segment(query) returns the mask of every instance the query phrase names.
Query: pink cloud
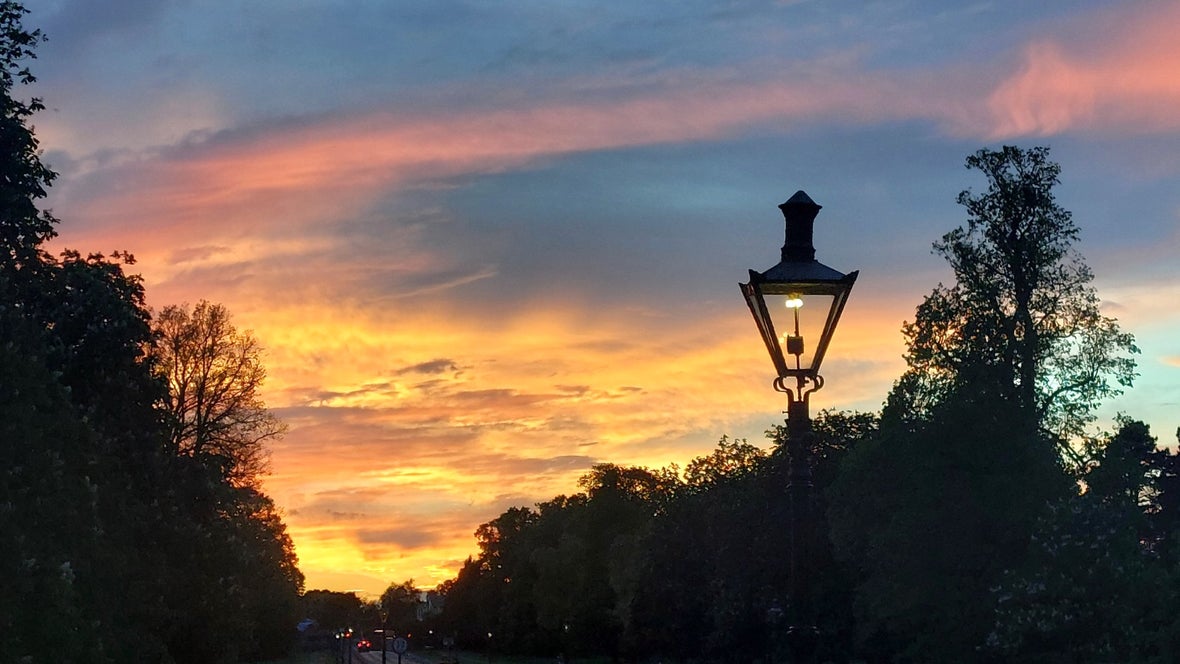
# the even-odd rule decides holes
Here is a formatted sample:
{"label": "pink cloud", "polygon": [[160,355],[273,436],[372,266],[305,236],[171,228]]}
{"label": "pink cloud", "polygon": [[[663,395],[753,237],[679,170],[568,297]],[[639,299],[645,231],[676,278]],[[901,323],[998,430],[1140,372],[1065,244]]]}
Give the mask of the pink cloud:
{"label": "pink cloud", "polygon": [[1180,104],[1180,41],[1175,38],[1175,26],[1180,24],[1180,5],[1173,3],[1139,3],[1121,8],[1119,12],[1100,12],[1087,17],[1088,24],[1073,27],[1078,33],[1071,38],[1045,38],[1027,46],[1020,70],[1003,81],[986,100],[993,121],[992,136],[1048,135],[1076,129],[1141,132],[1176,129],[1180,124],[1176,109]]}
{"label": "pink cloud", "polygon": [[787,65],[755,81],[739,80],[727,71],[665,73],[664,83],[630,81],[571,83],[552,98],[531,104],[455,111],[429,116],[407,116],[382,110],[345,116],[334,115],[220,134],[73,177],[55,192],[55,209],[71,223],[68,243],[130,249],[150,263],[148,253],[244,243],[246,239],[288,233],[358,218],[377,197],[402,188],[430,186],[460,174],[500,172],[557,155],[630,146],[717,139],[756,129],[787,131],[814,122],[840,121],[857,123],[925,118],[959,134],[991,137],[1051,134],[1074,129],[1140,132],[1180,127],[1180,42],[1172,33],[1180,21],[1180,4],[1145,3],[1089,15],[1068,28],[1081,38],[1045,37],[1028,44],[1018,67],[988,91],[988,81],[995,81],[994,65],[965,65],[954,69],[866,71],[854,57]]}
{"label": "pink cloud", "polygon": [[[387,112],[329,118],[220,136],[195,145],[186,145],[66,181],[55,194],[54,207],[70,224],[62,233],[69,244],[131,249],[147,264],[164,264],[183,256],[192,267],[215,252],[201,251],[213,246],[242,246],[264,237],[266,246],[252,248],[252,258],[277,251],[276,236],[299,236],[304,244],[319,230],[363,217],[377,199],[406,188],[434,186],[458,175],[499,172],[562,154],[654,144],[714,140],[760,127],[782,132],[813,122],[840,120],[856,123],[924,117],[960,132],[1002,135],[1055,132],[1083,123],[1180,123],[1172,112],[1180,98],[1179,76],[1167,80],[1168,64],[1176,62],[1180,47],[1172,48],[1154,69],[1134,68],[1136,54],[1118,51],[1119,59],[1088,67],[1050,41],[1030,47],[1026,69],[1006,81],[990,98],[991,120],[980,118],[971,76],[943,71],[939,76],[861,72],[850,68],[811,74],[792,72],[754,83],[700,78],[624,100],[551,101],[530,107],[457,111],[441,117],[405,117]],[[1102,83],[1120,71],[1130,72],[1116,88]],[[327,238],[304,251],[322,250]]]}
{"label": "pink cloud", "polygon": [[913,100],[890,81],[846,72],[847,61],[820,66],[823,71],[787,71],[771,82],[748,83],[715,73],[676,77],[674,84],[643,87],[644,93],[621,99],[602,95],[578,102],[553,99],[519,107],[455,110],[433,116],[406,116],[386,111],[315,118],[223,133],[109,164],[96,163],[67,179],[55,190],[52,205],[65,222],[59,244],[103,250],[128,250],[136,255],[154,302],[194,301],[203,297],[217,299],[240,311],[244,300],[319,297],[338,298],[351,292],[344,284],[361,281],[362,290],[380,273],[384,292],[403,294],[456,287],[496,275],[495,264],[476,264],[419,238],[422,227],[449,221],[437,211],[415,210],[424,219],[397,219],[381,224],[381,252],[340,230],[372,216],[380,205],[411,189],[447,185],[448,179],[468,174],[500,172],[564,154],[641,145],[713,139],[747,130],[757,124],[782,127],[840,115],[877,115],[892,106],[884,100]]}
{"label": "pink cloud", "polygon": [[134,240],[139,244],[206,247],[216,238],[239,238],[278,227],[289,230],[356,217],[376,195],[403,187],[420,187],[458,174],[498,172],[555,155],[640,145],[715,139],[763,124],[786,128],[799,123],[835,117],[901,117],[919,107],[910,93],[884,78],[843,70],[836,72],[785,73],[774,80],[739,82],[711,75],[679,79],[677,85],[622,99],[597,97],[587,101],[548,100],[534,106],[456,111],[439,116],[409,117],[383,111],[345,117],[336,116],[221,135],[130,160],[114,169],[91,172],[105,182],[65,182],[56,205],[65,217],[81,221],[78,231],[101,235],[105,241]]}

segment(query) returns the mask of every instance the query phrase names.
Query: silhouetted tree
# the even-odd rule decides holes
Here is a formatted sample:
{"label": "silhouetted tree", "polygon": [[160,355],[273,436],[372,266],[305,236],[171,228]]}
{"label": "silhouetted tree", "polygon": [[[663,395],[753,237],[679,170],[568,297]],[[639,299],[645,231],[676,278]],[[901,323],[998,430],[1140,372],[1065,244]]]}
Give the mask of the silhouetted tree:
{"label": "silhouetted tree", "polygon": [[685,467],[684,480],[689,488],[702,488],[729,481],[736,481],[755,471],[766,457],[767,452],[743,439],[730,440],[727,436],[722,436],[715,450],[708,455],[694,459]]}
{"label": "silhouetted tree", "polygon": [[1099,311],[1090,271],[1073,248],[1078,232],[1069,215],[1052,197],[1060,171],[1045,148],[981,150],[967,159],[967,166],[985,173],[990,188],[979,196],[965,190],[958,199],[968,212],[968,224],[944,236],[934,247],[952,266],[955,284],[936,287],[918,308],[914,322],[905,324],[907,372],[897,381],[883,412],[880,433],[849,456],[832,491],[831,529],[841,557],[857,569],[858,630],[863,653],[919,661],[973,661],[987,658],[978,650],[994,624],[992,588],[1006,571],[1020,566],[1040,517],[1074,491],[1061,452],[1072,460],[1075,472],[1083,467],[1074,445],[1101,400],[1129,384],[1134,375],[1134,340]]}
{"label": "silhouetted tree", "polygon": [[[1150,536],[1150,545],[1168,565],[1180,566],[1180,449],[1157,449],[1152,453],[1151,472],[1156,474],[1153,479],[1154,488],[1151,494],[1152,500],[1147,509],[1149,518]],[[1177,442],[1180,443],[1180,427],[1176,433]]]}
{"label": "silhouetted tree", "polygon": [[265,469],[267,460],[265,443],[283,434],[286,428],[266,407],[258,393],[267,373],[261,361],[261,348],[250,332],[239,332],[232,324],[225,306],[202,301],[190,311],[188,307],[168,306],[161,311],[155,324],[159,339],[153,356],[169,387],[164,407],[170,416],[170,438],[175,450],[199,459],[218,458],[227,461],[230,477],[238,484],[251,484]]}
{"label": "silhouetted tree", "polygon": [[977,195],[966,189],[957,199],[967,210],[968,222],[937,241],[933,250],[947,260],[956,276],[953,286],[938,285],[918,308],[915,320],[905,324],[907,375],[899,384],[910,407],[919,411],[949,396],[963,382],[989,381],[997,398],[1013,400],[1028,417],[1016,424],[1044,429],[1065,442],[1081,433],[1099,403],[1129,385],[1135,374],[1133,337],[1119,329],[1116,321],[1101,314],[1090,270],[1073,247],[1079,232],[1069,213],[1056,203],[1052,189],[1059,183],[1060,167],[1048,158],[1048,149],[1006,146],[999,150],[982,149],[967,159],[967,167],[981,171],[988,178],[988,191]]}
{"label": "silhouetted tree", "polygon": [[15,2],[0,2],[0,534],[0,662],[214,662],[266,656],[283,651],[293,638],[294,604],[302,583],[290,541],[271,501],[252,488],[229,485],[221,465],[196,461],[168,444],[167,414],[159,408],[168,391],[146,351],[155,342],[141,278],[125,271],[135,260],[122,251],[106,256],[66,250],[54,258],[42,247],[54,234],[54,216],[36,207],[56,175],[40,161],[37,142],[27,121],[43,106],[39,99],[19,100],[13,89],[34,79],[23,63],[43,36],[22,27],[23,6]]}
{"label": "silhouetted tree", "polygon": [[299,604],[300,611],[303,616],[315,620],[322,628],[333,631],[340,629],[359,628],[366,618],[366,603],[354,592],[342,592],[318,589],[306,591],[301,597]]}
{"label": "silhouetted tree", "polygon": [[0,342],[0,551],[0,662],[50,661],[44,643],[54,643],[53,660],[87,661],[100,637],[92,622],[88,602],[94,589],[94,548],[99,545],[101,520],[95,502],[98,486],[81,472],[88,460],[87,449],[94,435],[77,415],[65,391],[46,368],[9,345]]}
{"label": "silhouetted tree", "polygon": [[1022,560],[1035,522],[1049,504],[1070,492],[1070,483],[1051,444],[1016,435],[1011,423],[1022,415],[1016,405],[985,395],[960,394],[937,405],[925,419],[883,423],[879,434],[862,443],[848,456],[830,493],[829,517],[833,542],[840,558],[856,571],[857,636],[864,656],[920,662],[973,661],[993,621],[990,590],[1002,573]]}
{"label": "silhouetted tree", "polygon": [[[138,556],[126,534],[127,505],[137,504],[142,481],[158,457],[154,410],[140,407],[154,399],[153,381],[143,362],[142,348],[148,341],[140,284],[122,272],[123,260],[66,251],[59,261],[42,248],[55,234],[56,219],[37,205],[57,175],[43,163],[29,119],[44,107],[40,99],[19,99],[16,87],[35,81],[25,64],[44,37],[39,30],[26,30],[21,23],[26,10],[17,2],[0,2],[0,346],[3,350],[0,412],[0,529],[5,543],[0,547],[0,660],[38,662],[58,658],[99,662],[117,660],[123,637],[134,630],[124,598]],[[143,653],[160,643],[149,636],[139,642]],[[47,650],[46,642],[56,643],[61,650]]]}
{"label": "silhouetted tree", "polygon": [[288,655],[294,644],[295,626],[303,616],[299,615],[299,599],[304,587],[304,576],[298,568],[294,545],[272,499],[250,487],[233,487],[232,508],[226,512],[227,534],[220,541],[236,545],[236,559],[232,563],[233,576],[228,591],[236,600],[235,613],[239,620],[235,628],[241,639],[240,653],[248,661],[269,661]]}
{"label": "silhouetted tree", "polygon": [[[480,555],[467,560],[455,579],[439,587],[446,600],[438,628],[454,632],[467,647],[483,648],[491,631],[498,650],[533,654],[606,655],[631,658],[665,656],[723,662],[764,658],[768,647],[767,613],[777,598],[785,599],[789,529],[786,487],[786,463],[781,452],[782,432],[777,428],[767,433],[776,442],[773,452],[723,437],[713,452],[688,463],[685,482],[675,466],[656,470],[605,463],[594,466],[578,483],[583,492],[540,503],[533,509],[514,506],[476,531]],[[876,427],[876,416],[823,412],[816,420],[817,483],[826,488],[842,455]],[[823,547],[819,584],[825,616],[847,616],[850,612],[850,583]],[[845,619],[827,621],[843,634],[851,631]],[[824,655],[839,658],[847,650],[831,646]]]}
{"label": "silhouetted tree", "polygon": [[[775,427],[766,433],[774,444],[769,453],[742,440],[722,438],[714,452],[689,462],[686,472],[688,482],[677,492],[664,513],[652,521],[648,535],[640,541],[640,584],[633,600],[626,633],[627,645],[635,655],[703,658],[709,661],[748,661],[769,656],[776,627],[768,617],[773,605],[789,602],[788,566],[790,526],[784,427]],[[875,415],[825,412],[815,417],[811,454],[814,459],[817,500],[815,587],[819,612],[829,636],[823,657],[840,658],[840,643],[848,641],[851,584],[830,553],[823,518],[823,495],[842,456],[877,427]]]}

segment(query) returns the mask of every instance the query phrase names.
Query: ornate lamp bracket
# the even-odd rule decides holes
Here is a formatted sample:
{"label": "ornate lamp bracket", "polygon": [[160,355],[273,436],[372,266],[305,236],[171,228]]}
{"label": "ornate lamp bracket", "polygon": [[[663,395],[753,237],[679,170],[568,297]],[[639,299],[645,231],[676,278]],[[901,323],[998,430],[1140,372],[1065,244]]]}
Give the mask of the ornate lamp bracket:
{"label": "ornate lamp bracket", "polygon": [[776,391],[787,394],[789,402],[793,402],[800,401],[805,403],[809,402],[809,398],[810,394],[820,390],[824,385],[824,378],[817,374],[813,376],[808,376],[804,375],[796,376],[797,384],[795,388],[788,387],[785,382],[785,377],[780,376],[774,380],[773,384]]}

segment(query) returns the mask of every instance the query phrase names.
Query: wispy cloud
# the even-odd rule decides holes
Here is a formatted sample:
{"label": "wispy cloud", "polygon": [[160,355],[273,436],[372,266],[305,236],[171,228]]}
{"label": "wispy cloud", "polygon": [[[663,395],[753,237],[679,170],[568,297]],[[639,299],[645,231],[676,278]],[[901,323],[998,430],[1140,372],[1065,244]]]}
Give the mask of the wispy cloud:
{"label": "wispy cloud", "polygon": [[1052,135],[1071,130],[1091,129],[1111,133],[1148,133],[1180,128],[1180,118],[1175,111],[1180,102],[1180,42],[1175,39],[1174,26],[1180,23],[1180,6],[1173,3],[1142,3],[1118,12],[1101,11],[1073,28],[1082,33],[1074,38],[1046,37],[1029,44],[1025,50],[1020,70],[1007,77],[987,99],[995,122],[991,132],[995,137]]}

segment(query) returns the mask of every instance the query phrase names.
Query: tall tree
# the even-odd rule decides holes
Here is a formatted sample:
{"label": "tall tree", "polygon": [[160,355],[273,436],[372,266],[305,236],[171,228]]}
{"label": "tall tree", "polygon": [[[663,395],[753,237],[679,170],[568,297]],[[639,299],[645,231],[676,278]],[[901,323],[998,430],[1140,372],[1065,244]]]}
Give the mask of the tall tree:
{"label": "tall tree", "polygon": [[904,325],[908,369],[895,386],[883,412],[880,433],[843,463],[829,510],[835,544],[841,557],[858,568],[859,631],[864,648],[917,661],[975,661],[994,621],[991,588],[1024,558],[1038,522],[1052,505],[1069,496],[1073,486],[1062,459],[1072,459],[1075,474],[1086,467],[1074,446],[1103,398],[1130,384],[1135,375],[1133,338],[1100,312],[1091,272],[1074,248],[1079,228],[1053,198],[1061,167],[1049,160],[1047,148],[1007,148],[977,151],[965,164],[987,176],[988,188],[984,193],[961,192],[957,200],[967,211],[967,224],[946,234],[933,248],[950,263],[956,281],[950,286],[939,284],[917,309],[915,320]]}
{"label": "tall tree", "polygon": [[224,306],[202,301],[191,310],[186,306],[168,306],[161,311],[155,323],[159,338],[155,351],[156,362],[169,387],[165,407],[170,416],[170,435],[173,448],[183,454],[204,459],[215,459],[227,464],[229,475],[236,483],[250,483],[265,470],[267,460],[265,442],[285,433],[285,427],[266,407],[259,393],[266,374],[261,358],[261,348],[250,332],[240,332],[234,327]]}
{"label": "tall tree", "polygon": [[[45,107],[39,98],[21,98],[18,88],[36,80],[27,66],[44,34],[21,25],[26,10],[19,2],[0,1],[0,345],[3,349],[0,412],[0,532],[3,537],[0,578],[0,660],[42,662],[57,658],[110,661],[130,630],[124,598],[137,577],[125,576],[137,554],[127,534],[128,511],[122,508],[137,503],[136,489],[154,461],[152,409],[139,407],[153,400],[150,374],[141,360],[146,318],[141,317],[138,282],[122,272],[122,262],[68,252],[59,260],[44,251],[44,243],[55,236],[56,218],[38,207],[57,175],[43,162],[30,119]],[[47,650],[46,641],[61,643],[62,652]],[[144,635],[141,652],[158,642]]]}
{"label": "tall tree", "polygon": [[1074,248],[1079,233],[1070,213],[1057,204],[1052,190],[1059,184],[1060,166],[1049,159],[1048,149],[1006,146],[998,150],[981,149],[965,161],[968,168],[981,171],[988,179],[988,189],[979,195],[965,189],[957,199],[967,212],[967,224],[946,234],[933,248],[950,263],[956,280],[952,286],[938,285],[919,307],[915,320],[904,325],[909,369],[901,384],[909,387],[910,404],[923,408],[947,395],[964,382],[989,382],[999,398],[1013,399],[1029,416],[1025,424],[1040,427],[1065,440],[1082,432],[1100,401],[1130,385],[1135,373],[1133,336],[1121,331],[1116,321],[1101,314],[1091,271]]}
{"label": "tall tree", "polygon": [[[87,450],[93,436],[70,403],[68,393],[40,363],[6,344],[0,343],[0,662],[39,662],[54,659],[103,661],[94,655],[94,642],[100,635],[86,606],[88,596],[95,591],[93,550],[99,537],[100,525],[95,482],[78,471],[89,460]],[[55,643],[52,655],[45,653],[45,642]]]}

